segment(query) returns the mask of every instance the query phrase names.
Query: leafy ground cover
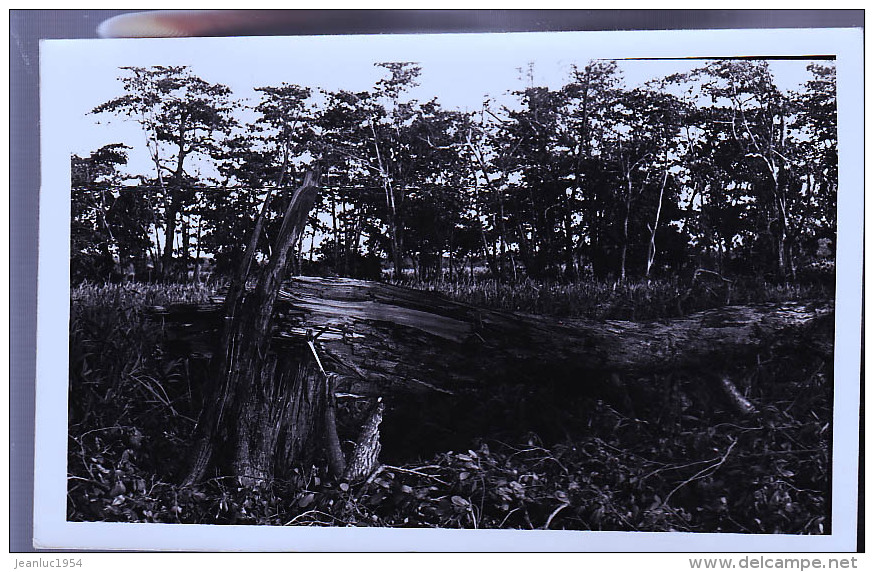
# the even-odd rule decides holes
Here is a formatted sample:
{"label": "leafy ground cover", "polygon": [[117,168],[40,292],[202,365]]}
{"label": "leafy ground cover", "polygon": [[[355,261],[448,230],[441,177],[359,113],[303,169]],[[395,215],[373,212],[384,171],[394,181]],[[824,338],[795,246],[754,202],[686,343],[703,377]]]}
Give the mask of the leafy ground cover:
{"label": "leafy ground cover", "polygon": [[[822,534],[830,532],[831,364],[814,355],[761,355],[756,367],[731,372],[736,384],[757,411],[749,416],[738,415],[699,371],[622,380],[628,392],[624,401],[554,388],[535,392],[508,381],[491,399],[455,413],[471,422],[450,441],[431,440],[431,449],[416,446],[432,437],[449,410],[436,410],[418,432],[406,425],[407,440],[400,443],[389,419],[403,419],[403,404],[390,404],[386,415],[384,465],[364,483],[338,482],[328,477],[325,466],[301,467],[283,479],[261,487],[240,488],[232,478],[215,476],[192,488],[178,486],[204,380],[204,365],[196,357],[176,358],[166,351],[161,325],[144,319],[144,306],[179,301],[205,301],[214,293],[201,286],[110,285],[77,287],[72,294],[68,471],[68,520],[89,521],[347,526],[683,531]],[[641,299],[639,315],[659,295],[649,286],[615,290],[591,287],[604,303],[623,308]]]}

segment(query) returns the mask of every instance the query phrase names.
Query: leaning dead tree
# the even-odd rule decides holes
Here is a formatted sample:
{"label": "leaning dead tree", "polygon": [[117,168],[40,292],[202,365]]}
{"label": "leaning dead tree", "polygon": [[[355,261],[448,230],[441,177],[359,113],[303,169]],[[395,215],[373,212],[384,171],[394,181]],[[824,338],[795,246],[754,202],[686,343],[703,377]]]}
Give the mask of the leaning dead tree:
{"label": "leaning dead tree", "polygon": [[[236,384],[247,405],[231,414],[240,428],[235,439],[248,447],[234,466],[239,471],[253,471],[252,454],[260,466],[286,467],[309,451],[324,451],[335,475],[349,477],[347,458],[338,449],[335,396],[398,402],[405,395],[476,399],[498,383],[544,384],[547,380],[576,388],[602,383],[605,379],[669,371],[710,371],[741,414],[751,411],[723,371],[754,362],[761,352],[811,350],[828,359],[832,352],[833,310],[831,303],[782,303],[723,307],[667,321],[638,322],[561,319],[488,310],[448,300],[436,294],[380,283],[348,279],[299,277],[284,282],[276,292],[273,320],[260,317],[263,357],[248,356],[248,362],[261,368],[249,385]],[[163,318],[176,345],[209,357],[219,342],[225,307],[218,300],[215,304],[181,305],[154,309],[155,316]],[[383,413],[383,403],[372,401],[372,416],[366,418],[357,444],[371,443],[356,450],[359,456],[378,453],[378,421]],[[355,469],[358,477],[368,468],[365,463]],[[324,430],[321,440],[314,437],[317,427]],[[285,426],[285,432],[277,434],[272,428]],[[270,474],[262,468],[256,475]]]}
{"label": "leaning dead tree", "polygon": [[[270,258],[257,276],[253,276],[253,257],[272,194],[268,194],[241,265],[233,280],[221,310],[222,320],[220,338],[212,366],[214,379],[194,434],[191,468],[184,482],[189,485],[201,479],[210,465],[228,468],[243,482],[255,482],[270,478],[277,462],[295,462],[310,445],[319,411],[323,409],[327,391],[319,389],[312,361],[300,353],[271,351],[271,332],[273,328],[274,308],[290,253],[300,237],[318,193],[318,175],[308,171],[302,185],[295,191],[286,211]],[[256,281],[254,289],[246,286],[253,277]]]}

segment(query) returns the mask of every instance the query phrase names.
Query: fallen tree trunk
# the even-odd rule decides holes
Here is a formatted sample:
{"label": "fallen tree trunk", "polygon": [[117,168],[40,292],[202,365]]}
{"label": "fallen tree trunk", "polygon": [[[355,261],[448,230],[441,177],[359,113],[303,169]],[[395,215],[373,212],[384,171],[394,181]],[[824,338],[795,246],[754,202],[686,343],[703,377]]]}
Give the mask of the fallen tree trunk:
{"label": "fallen tree trunk", "polygon": [[[605,377],[593,373],[651,373],[689,369],[717,370],[753,362],[760,353],[802,348],[831,356],[833,332],[833,306],[830,302],[804,303],[776,303],[718,308],[667,321],[635,322],[562,319],[494,311],[454,302],[434,294],[386,284],[349,279],[300,277],[284,283],[276,302],[270,350],[278,353],[300,351],[309,336],[325,369],[338,374],[337,391],[365,396],[384,396],[399,393],[426,393],[457,394],[480,391],[493,383],[537,383],[547,379],[582,385]],[[209,355],[221,323],[221,304],[172,306],[152,310],[167,322],[169,335],[188,350]]]}

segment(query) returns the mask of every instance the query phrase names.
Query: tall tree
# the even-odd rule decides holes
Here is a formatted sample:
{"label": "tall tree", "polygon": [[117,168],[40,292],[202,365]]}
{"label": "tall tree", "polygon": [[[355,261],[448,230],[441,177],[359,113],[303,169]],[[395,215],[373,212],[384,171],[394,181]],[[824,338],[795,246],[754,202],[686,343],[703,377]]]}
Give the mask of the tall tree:
{"label": "tall tree", "polygon": [[510,196],[514,218],[523,258],[529,275],[537,278],[558,275],[560,261],[555,257],[562,252],[566,270],[573,272],[573,242],[564,223],[563,210],[569,211],[566,194],[567,182],[564,177],[566,156],[559,140],[561,93],[544,87],[528,87],[516,93],[520,100],[520,110],[507,110],[510,121],[505,126],[505,136],[516,143],[514,153],[516,180]]}
{"label": "tall tree", "polygon": [[786,97],[775,85],[767,63],[763,61],[718,60],[692,74],[702,78],[703,95],[712,102],[712,116],[710,128],[723,133],[734,176],[746,184],[758,208],[759,232],[771,237],[776,276],[783,280],[792,264],[792,218],[790,209],[797,192],[797,176],[793,162],[793,144],[789,131],[792,110]]}
{"label": "tall tree", "polygon": [[161,260],[161,272],[166,275],[173,265],[175,241],[179,216],[195,199],[195,178],[186,171],[186,160],[193,161],[195,157],[207,158],[218,150],[221,137],[230,131],[234,124],[231,113],[235,105],[230,99],[230,89],[220,84],[212,84],[196,76],[185,66],[154,66],[149,68],[137,67],[122,67],[127,75],[121,78],[125,93],[94,108],[91,113],[109,113],[130,118],[139,123],[146,137],[146,146],[155,169],[155,175],[163,202],[164,228],[164,249]]}
{"label": "tall tree", "polygon": [[[622,92],[609,116],[609,133],[605,136],[606,145],[602,159],[607,161],[616,176],[616,198],[620,206],[620,239],[618,278],[625,281],[628,271],[628,253],[633,241],[647,242],[646,273],[648,273],[655,255],[655,235],[660,221],[661,209],[672,163],[672,156],[677,142],[676,137],[681,125],[682,112],[675,97],[647,87]],[[648,217],[644,209],[636,209],[636,202],[647,193],[656,192],[655,213]]]}
{"label": "tall tree", "polygon": [[833,250],[836,236],[838,168],[836,66],[813,63],[807,67],[810,77],[801,92],[791,94],[797,111],[792,127],[797,130],[798,170],[804,182],[796,212],[803,218],[794,225],[813,247],[822,239],[830,241]]}
{"label": "tall tree", "polygon": [[415,169],[410,175],[404,233],[407,238],[407,250],[415,253],[418,259],[417,267],[420,277],[425,279],[442,278],[444,253],[453,253],[455,229],[462,224],[465,213],[470,206],[470,195],[463,191],[474,183],[469,161],[464,158],[469,119],[466,113],[444,110],[435,99],[418,106],[415,117],[408,124],[410,157],[415,162]]}
{"label": "tall tree", "polygon": [[[233,255],[235,270],[239,262],[249,267],[259,254],[265,259],[271,255],[270,250],[282,224],[282,215],[290,198],[283,192],[293,183],[296,172],[305,158],[310,160],[314,118],[308,102],[312,90],[295,85],[283,84],[278,87],[262,87],[255,90],[261,93],[261,100],[254,110],[258,114],[253,124],[248,126],[244,133],[229,139],[221,156],[220,169],[230,193],[219,193],[213,202],[218,215],[213,220],[213,233]],[[232,233],[227,232],[230,221],[237,221]],[[240,237],[249,237],[253,240],[243,245]]]}
{"label": "tall tree", "polygon": [[[482,252],[492,276],[499,280],[504,279],[508,262],[515,276],[515,262],[509,247],[513,237],[508,228],[508,215],[506,205],[508,189],[508,173],[515,162],[513,156],[515,149],[504,135],[504,125],[509,119],[498,116],[492,108],[492,102],[486,97],[480,110],[464,118],[460,132],[464,138],[458,155],[466,160],[471,179],[471,195],[467,200],[471,214],[465,227],[468,231],[475,230],[476,234],[466,233],[468,239],[478,235],[479,248],[469,248],[465,251],[471,255],[478,250]],[[508,253],[511,259],[507,261]]]}
{"label": "tall tree", "polygon": [[71,268],[73,280],[78,282],[84,279],[101,280],[109,278],[114,269],[113,256],[125,261],[144,258],[149,246],[149,228],[151,221],[151,211],[138,186],[126,185],[119,168],[127,163],[128,146],[121,144],[113,144],[102,147],[85,158],[73,155],[71,159]]}
{"label": "tall tree", "polygon": [[325,260],[336,271],[347,275],[351,272],[363,241],[367,242],[372,253],[384,253],[392,257],[392,241],[383,230],[389,225],[379,223],[386,219],[387,205],[383,175],[374,156],[372,121],[376,106],[369,92],[323,92],[324,102],[317,115],[318,153],[324,166],[322,202],[317,206],[327,221],[325,225],[329,238],[320,249]]}
{"label": "tall tree", "polygon": [[391,252],[395,274],[398,278],[403,272],[404,247],[403,242],[403,210],[406,197],[405,188],[411,173],[415,168],[411,163],[408,135],[405,125],[415,114],[415,101],[405,101],[400,97],[411,88],[417,85],[416,79],[421,73],[421,66],[411,62],[389,62],[375,64],[386,69],[389,75],[377,82],[374,91],[374,103],[369,110],[373,152],[385,192],[387,214],[386,218],[391,242]]}
{"label": "tall tree", "polygon": [[610,113],[621,92],[621,79],[615,61],[594,60],[582,67],[572,66],[569,84],[562,87],[564,117],[562,138],[570,156],[570,176],[572,183],[568,189],[568,203],[572,208],[566,210],[566,226],[576,224],[576,247],[579,252],[588,252],[588,262],[597,276],[604,276],[606,272],[606,244],[611,218],[611,208],[609,174],[601,157],[605,149],[605,136],[608,131]]}

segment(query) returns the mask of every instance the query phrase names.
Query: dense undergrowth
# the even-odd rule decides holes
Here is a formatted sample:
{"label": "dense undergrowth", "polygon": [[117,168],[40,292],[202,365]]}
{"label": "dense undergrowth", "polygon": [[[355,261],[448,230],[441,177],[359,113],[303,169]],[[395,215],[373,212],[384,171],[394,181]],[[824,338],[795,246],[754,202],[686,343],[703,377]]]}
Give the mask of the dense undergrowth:
{"label": "dense undergrowth", "polygon": [[[758,411],[754,415],[739,416],[713,387],[705,372],[686,372],[622,380],[628,392],[624,401],[583,393],[570,395],[560,387],[530,388],[508,381],[485,403],[476,403],[454,413],[465,421],[441,451],[416,448],[438,432],[450,409],[419,410],[420,424],[405,423],[404,403],[387,404],[382,468],[363,483],[352,484],[329,479],[325,467],[303,467],[264,487],[242,488],[231,477],[215,476],[194,487],[179,487],[202,384],[204,365],[193,357],[174,357],[165,349],[161,325],[144,319],[144,306],[179,301],[205,301],[212,293],[204,287],[136,285],[80,286],[71,293],[68,520],[83,521],[356,526],[681,531],[829,534],[832,363],[812,354],[760,355],[757,366],[731,372],[733,380]],[[669,288],[639,285],[616,289],[595,285],[578,291],[539,288],[531,282],[506,306],[499,287],[489,305],[545,314],[570,309],[574,315],[641,319],[651,311],[672,316]],[[482,303],[490,286],[470,290],[468,302]],[[798,291],[774,292],[766,295],[794,297]],[[746,294],[761,302],[762,293]],[[453,297],[464,298],[462,285]],[[703,293],[693,301],[703,306]]]}

